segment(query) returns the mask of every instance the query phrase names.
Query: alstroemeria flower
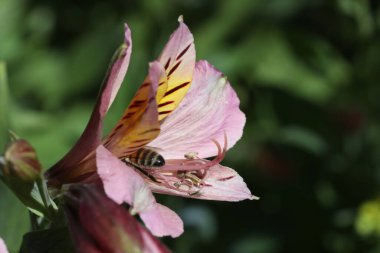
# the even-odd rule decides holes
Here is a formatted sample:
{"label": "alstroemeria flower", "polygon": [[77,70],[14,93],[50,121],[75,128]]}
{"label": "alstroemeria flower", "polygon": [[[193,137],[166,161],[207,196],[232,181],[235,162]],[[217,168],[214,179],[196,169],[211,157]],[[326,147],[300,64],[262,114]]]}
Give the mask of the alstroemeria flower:
{"label": "alstroemeria flower", "polygon": [[[104,164],[104,161],[96,150],[101,143],[102,121],[112,102],[116,95],[128,67],[132,43],[131,43],[129,26],[125,25],[125,42],[117,54],[110,68],[101,90],[95,107],[88,124],[83,134],[76,144],[68,154],[49,170],[46,174],[49,186],[53,188],[60,188],[63,184],[96,182],[98,178],[97,173],[97,163]],[[126,188],[131,196],[137,196],[122,201],[112,198],[118,203],[126,202],[130,205],[134,214],[140,214],[141,218],[154,235],[159,236],[164,236],[169,235],[173,237],[179,236],[183,231],[183,222],[174,212],[167,208],[156,203],[150,190],[145,184],[139,175],[133,171],[128,174],[128,180]],[[128,136],[136,134],[136,130],[141,131],[147,128],[158,125],[158,118],[157,105],[153,101],[158,91],[161,78],[164,74],[163,68],[157,63],[152,63],[150,67],[149,74],[132,103],[139,103],[139,107],[130,106],[135,114],[124,126],[127,126],[125,135],[119,135],[112,140],[118,140],[116,148],[125,147],[123,151],[137,149],[124,141],[134,141]],[[119,170],[131,170],[114,156],[112,157],[124,167]],[[105,168],[112,168],[114,160],[108,159]],[[131,176],[134,175],[141,181],[139,186]],[[138,190],[141,184],[147,189],[143,191]],[[133,201],[137,198],[150,201]],[[141,103],[141,97],[145,97],[146,101]],[[145,134],[151,136],[152,130]],[[160,86],[162,87],[168,87],[166,83]],[[109,154],[104,154],[105,157],[110,157]]]}
{"label": "alstroemeria flower", "polygon": [[[193,36],[181,18],[178,26],[156,62],[151,63],[148,75],[132,100],[125,113],[108,136],[102,142],[100,136],[103,118],[114,98],[128,65],[131,48],[130,32],[126,25],[126,41],[122,54],[118,56],[102,89],[92,116],[81,138],[69,153],[47,173],[50,186],[59,188],[62,184],[92,182],[101,177],[106,194],[117,203],[125,202],[129,204],[133,213],[138,213],[152,233],[158,236],[165,235],[178,236],[182,231],[182,222],[171,210],[156,203],[150,189],[157,192],[196,198],[233,201],[254,198],[240,176],[232,169],[219,165],[226,151],[240,139],[246,118],[239,108],[239,101],[233,89],[222,74],[205,61],[195,63],[195,52]],[[162,155],[160,166],[142,166],[128,162],[134,159],[148,159],[143,149],[158,150],[149,152],[149,157]],[[208,157],[216,157],[208,161]]]}
{"label": "alstroemeria flower", "polygon": [[[219,165],[222,160],[227,149],[233,146],[241,136],[245,122],[245,117],[239,108],[239,100],[224,75],[205,61],[195,62],[195,53],[192,34],[181,21],[180,26],[170,39],[155,65],[157,70],[151,72],[162,73],[155,75],[159,80],[159,85],[154,100],[149,96],[140,94],[148,83],[143,84],[122,118],[104,142],[104,146],[120,159],[143,156],[137,151],[141,148],[154,148],[165,160],[165,165],[158,167],[143,167],[136,170],[145,180],[153,191],[181,196],[205,199],[235,201],[254,198],[240,176],[232,169]],[[124,185],[130,180],[123,175],[123,170],[114,169],[109,175],[103,171],[110,171],[109,168],[98,166],[98,173],[103,181],[106,192],[113,199],[129,191]],[[141,110],[144,106],[145,101],[152,101],[145,111]],[[125,120],[136,116],[134,123],[130,123]],[[136,169],[135,165],[126,163],[129,168]],[[211,160],[206,160],[210,157],[216,157]],[[139,112],[142,116],[136,117]]]}
{"label": "alstroemeria flower", "polygon": [[155,238],[133,218],[130,213],[108,198],[101,189],[91,186],[75,185],[70,187],[69,191],[65,195],[65,212],[68,219],[68,223],[75,246],[78,253],[103,253],[107,252],[122,253],[140,252],[149,253],[157,252],[158,253],[165,253],[169,251],[162,243]]}
{"label": "alstroemeria flower", "polygon": [[2,239],[1,237],[0,239],[0,253],[8,253],[7,247],[6,246],[3,240]]}

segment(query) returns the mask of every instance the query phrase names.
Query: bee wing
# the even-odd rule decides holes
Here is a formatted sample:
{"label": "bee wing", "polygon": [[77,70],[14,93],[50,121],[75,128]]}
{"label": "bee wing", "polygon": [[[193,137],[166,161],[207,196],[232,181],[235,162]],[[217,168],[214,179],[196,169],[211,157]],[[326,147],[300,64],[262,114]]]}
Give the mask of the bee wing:
{"label": "bee wing", "polygon": [[156,147],[147,146],[145,147],[144,148],[152,150],[158,153],[162,152],[164,150],[162,148]]}
{"label": "bee wing", "polygon": [[164,77],[159,84],[156,99],[158,105],[159,119],[161,121],[169,115],[174,110],[184,97],[190,86],[192,79],[195,66],[195,52],[193,36],[186,25],[184,24],[181,16],[179,19],[179,26],[175,32],[171,36],[159,58],[159,61],[164,67],[166,75],[166,81]]}
{"label": "bee wing", "polygon": [[133,153],[157,137],[160,131],[160,125],[158,119],[157,103],[155,98],[157,90],[158,83],[165,74],[163,68],[159,62],[155,62],[151,64],[148,76],[140,87],[130,104],[126,110],[123,116],[119,121],[105,140],[104,145],[118,157],[122,157]]}

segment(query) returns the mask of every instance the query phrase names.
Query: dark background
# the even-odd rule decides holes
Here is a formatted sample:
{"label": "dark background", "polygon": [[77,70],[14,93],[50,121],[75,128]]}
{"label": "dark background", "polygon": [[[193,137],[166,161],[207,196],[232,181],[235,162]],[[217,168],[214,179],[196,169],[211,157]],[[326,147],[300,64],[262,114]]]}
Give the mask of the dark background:
{"label": "dark background", "polygon": [[[12,104],[9,109],[12,129],[34,145],[45,168],[49,167],[67,151],[79,136],[89,117],[100,85],[113,52],[123,40],[123,23],[127,21],[133,32],[133,53],[127,77],[107,120],[107,131],[113,126],[122,113],[132,95],[145,76],[149,62],[155,59],[171,33],[177,26],[177,19],[180,14],[194,34],[198,59],[206,59],[226,74],[241,99],[241,108],[248,118],[243,137],[229,153],[223,163],[237,170],[244,178],[253,193],[262,198],[258,201],[245,201],[237,203],[203,201],[160,196],[159,200],[177,211],[185,221],[185,233],[178,239],[163,239],[174,252],[226,252],[247,253],[318,252],[347,253],[380,252],[380,197],[379,193],[380,173],[380,6],[377,1],[353,0],[224,0],[218,1],[190,0],[90,1],[68,0],[0,0],[0,59],[7,63]],[[14,253],[18,247],[23,233],[29,229],[27,212],[2,185],[0,191],[0,234]]]}

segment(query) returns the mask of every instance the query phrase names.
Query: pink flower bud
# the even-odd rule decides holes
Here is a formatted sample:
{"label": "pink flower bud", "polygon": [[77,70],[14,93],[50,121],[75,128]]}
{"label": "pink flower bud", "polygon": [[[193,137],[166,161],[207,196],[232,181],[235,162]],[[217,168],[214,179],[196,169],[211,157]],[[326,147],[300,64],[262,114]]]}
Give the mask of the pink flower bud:
{"label": "pink flower bud", "polygon": [[34,181],[40,177],[41,170],[42,170],[35,151],[34,148],[25,140],[19,139],[12,142],[7,148],[5,152],[5,163],[3,171],[4,177],[15,176],[25,181]]}
{"label": "pink flower bud", "polygon": [[68,218],[68,223],[76,248],[79,253],[96,253],[113,252],[117,253],[130,252],[169,252],[168,249],[155,238],[143,227],[135,220],[128,210],[109,199],[101,189],[95,186],[76,185],[71,187],[65,197],[65,211]]}

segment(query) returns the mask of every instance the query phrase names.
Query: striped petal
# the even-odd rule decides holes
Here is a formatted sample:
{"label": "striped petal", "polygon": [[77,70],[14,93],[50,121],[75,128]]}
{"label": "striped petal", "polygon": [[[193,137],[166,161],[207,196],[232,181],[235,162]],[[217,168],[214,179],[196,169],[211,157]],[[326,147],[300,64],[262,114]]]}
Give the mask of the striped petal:
{"label": "striped petal", "polygon": [[134,152],[148,143],[153,139],[157,137],[160,131],[160,125],[158,119],[158,114],[156,101],[155,97],[158,85],[160,81],[165,74],[163,68],[159,62],[153,62],[150,66],[149,74],[144,83],[142,84],[122,117],[108,136],[104,142],[104,146],[108,148],[112,153],[118,157],[123,157]]}
{"label": "striped petal", "polygon": [[186,25],[183,23],[182,17],[179,18],[179,26],[175,32],[171,36],[159,58],[159,62],[164,66],[167,77],[167,82],[162,82],[158,89],[157,96],[159,116],[159,120],[161,121],[167,117],[179,104],[187,92],[190,87],[190,84],[192,80],[195,64],[195,52],[193,36]]}
{"label": "striped petal", "polygon": [[224,75],[210,64],[205,61],[201,61],[196,64],[193,81],[191,87],[186,96],[176,110],[171,113],[161,125],[161,134],[153,141],[148,145],[161,149],[160,153],[167,159],[183,159],[185,154],[191,152],[198,153],[198,157],[205,158],[217,155],[217,150],[212,140],[215,140],[220,143],[224,143],[224,134],[227,138],[228,148],[232,147],[242,135],[243,129],[245,122],[245,115],[239,110],[239,99]]}
{"label": "striped petal", "polygon": [[98,97],[96,104],[89,121],[81,137],[70,151],[56,164],[48,171],[47,175],[48,179],[54,177],[67,168],[71,167],[79,162],[99,145],[101,141],[103,122],[104,117],[111,105],[121,85],[128,68],[132,48],[131,33],[127,24],[125,24],[125,40],[123,44],[115,54],[107,73]]}

